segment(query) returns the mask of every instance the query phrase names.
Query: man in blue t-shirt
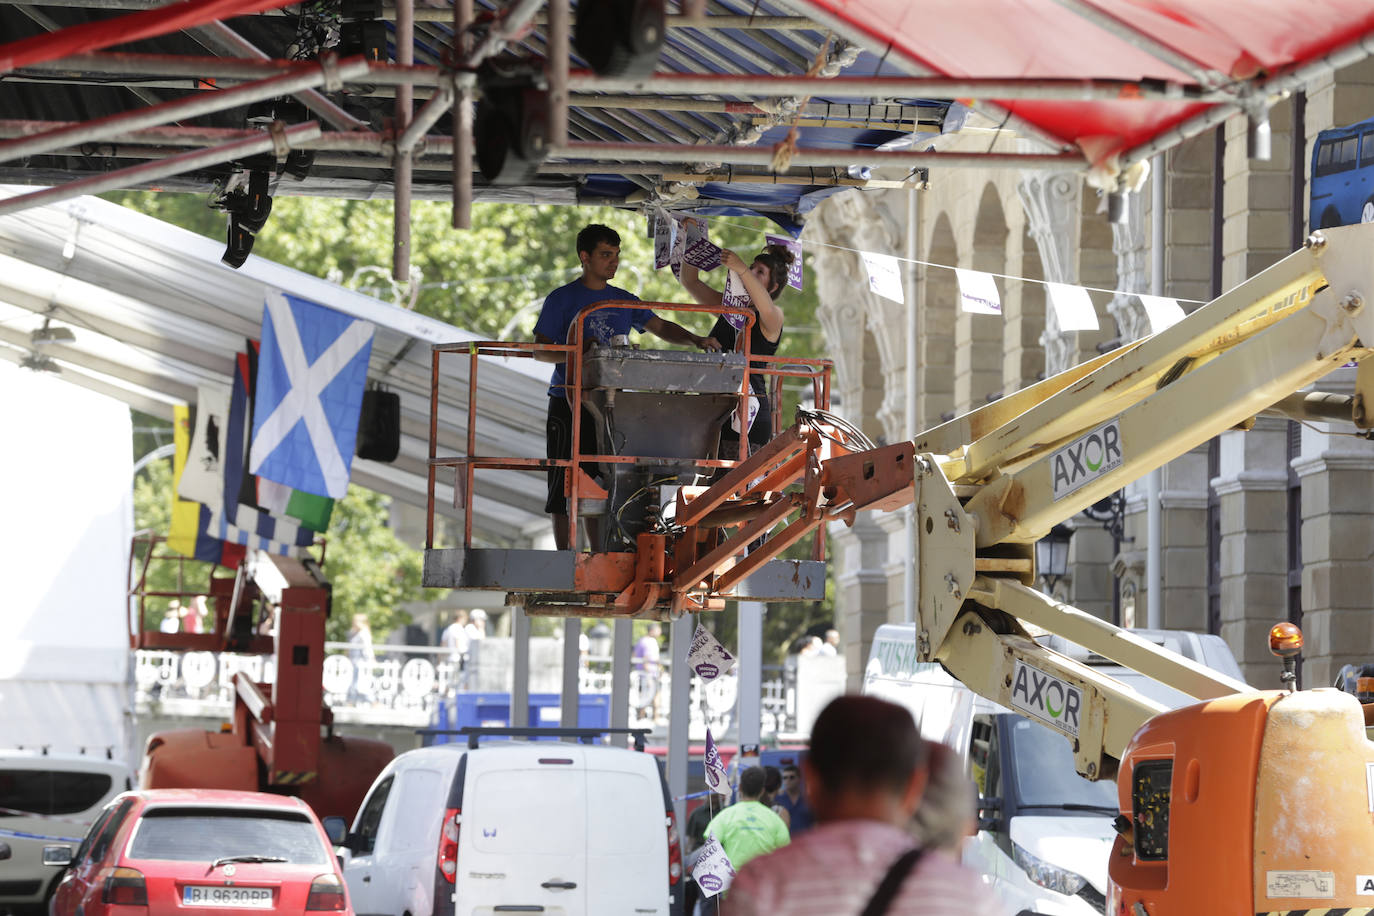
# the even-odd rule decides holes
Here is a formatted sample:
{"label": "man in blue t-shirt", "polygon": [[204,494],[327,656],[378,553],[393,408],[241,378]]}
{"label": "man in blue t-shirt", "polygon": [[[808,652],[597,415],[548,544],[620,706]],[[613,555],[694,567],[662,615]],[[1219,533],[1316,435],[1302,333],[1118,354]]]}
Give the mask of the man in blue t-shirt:
{"label": "man in blue t-shirt", "polygon": [[[639,301],[637,297],[625,290],[609,285],[618,270],[620,236],[611,228],[593,223],[580,231],[575,242],[583,276],[547,295],[534,329],[535,341],[547,344],[566,344],[574,321],[582,310],[597,302],[609,300]],[[608,346],[615,335],[628,335],[630,330],[649,331],[668,343],[691,345],[704,350],[720,350],[720,344],[712,337],[700,336],[645,309],[611,307],[593,312],[584,322],[583,337],[585,347],[594,342]],[[566,368],[562,352],[536,352],[536,360],[556,363],[551,380],[546,436],[547,458],[570,458],[572,415],[565,390]],[[561,551],[576,543],[569,526],[564,481],[565,468],[551,468],[548,472],[548,494],[545,511],[553,516],[555,544]],[[580,453],[598,454],[593,419],[583,407],[580,436]]]}

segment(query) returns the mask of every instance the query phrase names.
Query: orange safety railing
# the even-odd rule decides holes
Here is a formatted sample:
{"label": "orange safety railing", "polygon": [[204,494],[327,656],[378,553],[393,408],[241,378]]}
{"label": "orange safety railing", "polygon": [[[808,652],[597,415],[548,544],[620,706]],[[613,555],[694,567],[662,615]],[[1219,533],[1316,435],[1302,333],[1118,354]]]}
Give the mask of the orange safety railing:
{"label": "orange safety railing", "polygon": [[[482,341],[433,345],[431,363],[431,392],[427,494],[426,549],[434,548],[435,491],[438,468],[454,468],[454,505],[463,511],[463,548],[472,548],[472,501],[475,494],[477,469],[543,471],[558,467],[567,468],[568,512],[575,544],[577,505],[582,484],[574,470],[586,462],[629,463],[658,456],[582,454],[581,449],[581,409],[572,410],[571,450],[569,459],[476,455],[476,442],[479,357],[534,358],[537,352],[560,352],[568,354],[564,388],[573,404],[581,404],[584,336],[583,326],[587,316],[600,309],[616,308],[650,310],[654,308],[682,312],[743,315],[746,323],[736,332],[746,364],[737,411],[739,429],[747,429],[748,398],[752,392],[751,377],[762,374],[775,380],[767,392],[772,408],[773,437],[779,433],[781,407],[780,390],[782,378],[804,378],[812,381],[813,402],[820,409],[829,409],[831,360],[782,356],[751,355],[748,348],[754,316],[749,309],[712,307],[677,303],[606,300],[592,304],[581,311],[571,327],[567,345],[524,342]],[[469,360],[466,440],[465,455],[438,456],[438,396],[441,356],[447,353],[467,353]],[[741,436],[738,459],[696,459],[693,464],[702,469],[732,468],[747,456],[747,432]],[[818,530],[812,558],[824,559],[824,528]]]}

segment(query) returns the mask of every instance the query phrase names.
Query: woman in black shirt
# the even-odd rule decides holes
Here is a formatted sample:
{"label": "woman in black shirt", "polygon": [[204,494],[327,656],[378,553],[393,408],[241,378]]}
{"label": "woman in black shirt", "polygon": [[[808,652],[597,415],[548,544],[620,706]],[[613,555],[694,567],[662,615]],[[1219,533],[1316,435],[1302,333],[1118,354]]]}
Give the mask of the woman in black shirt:
{"label": "woman in black shirt", "polygon": [[[750,298],[754,319],[749,338],[750,355],[771,356],[777,352],[783,330],[784,316],[776,301],[785,288],[793,255],[785,246],[769,245],[748,266],[734,251],[722,250],[722,264],[739,276]],[[765,375],[751,372],[751,389],[758,400],[758,412],[749,430],[750,451],[768,442],[772,435],[772,414]],[[720,308],[724,294],[702,281],[696,268],[684,262],[681,268],[680,282],[699,304]],[[719,341],[722,350],[740,350],[736,324],[743,326],[742,315],[720,315],[708,336]],[[721,458],[735,458],[738,454],[738,435],[728,424],[722,431],[720,454]],[[753,369],[765,368],[768,363],[750,362]]]}

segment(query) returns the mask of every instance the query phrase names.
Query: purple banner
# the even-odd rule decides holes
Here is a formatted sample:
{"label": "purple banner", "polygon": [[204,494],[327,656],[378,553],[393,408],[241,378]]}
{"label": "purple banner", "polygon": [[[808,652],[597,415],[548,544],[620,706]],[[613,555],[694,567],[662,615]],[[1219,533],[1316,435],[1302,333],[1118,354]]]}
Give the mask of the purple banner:
{"label": "purple banner", "polygon": [[766,245],[780,245],[785,247],[793,254],[793,260],[789,267],[787,285],[799,291],[803,290],[802,246],[800,242],[789,237],[781,237],[770,234],[766,236]]}

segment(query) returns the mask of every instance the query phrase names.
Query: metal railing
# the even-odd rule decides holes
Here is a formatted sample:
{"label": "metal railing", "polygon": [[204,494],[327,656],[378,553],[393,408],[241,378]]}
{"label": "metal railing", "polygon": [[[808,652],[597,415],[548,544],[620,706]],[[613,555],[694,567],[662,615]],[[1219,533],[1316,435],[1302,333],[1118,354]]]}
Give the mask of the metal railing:
{"label": "metal railing", "polygon": [[[369,652],[353,643],[327,643],[322,677],[326,701],[338,722],[389,723],[404,726],[425,726],[433,722],[440,700],[451,700],[459,693],[472,692],[495,681],[509,689],[511,671],[505,664],[480,673],[444,648],[377,645]],[[222,719],[231,715],[234,698],[233,676],[240,671],[257,682],[273,683],[276,665],[272,656],[147,649],[134,652],[135,703],[140,714],[160,713]],[[729,674],[706,684],[694,679],[689,701],[692,728],[707,727],[722,734],[733,725],[738,688],[737,678]],[[796,726],[796,670],[765,665],[762,689],[762,731],[766,735],[795,733]],[[662,724],[667,719],[654,715],[654,695],[657,690],[657,709],[666,715],[672,679],[670,664],[664,659],[657,675],[632,670],[630,688],[631,724]],[[579,673],[579,693],[591,695],[610,695],[612,684],[609,657],[590,657]],[[544,673],[549,681],[558,681],[557,669]]]}
{"label": "metal railing", "polygon": [[[568,354],[565,386],[573,403],[582,403],[583,321],[589,313],[604,308],[655,309],[714,314],[739,313],[745,316],[744,328],[739,331],[745,365],[736,418],[740,428],[747,428],[747,402],[752,390],[750,380],[755,375],[772,379],[773,436],[779,432],[781,408],[779,384],[784,377],[811,380],[813,401],[820,408],[829,408],[832,360],[750,354],[748,333],[755,317],[745,309],[679,303],[607,300],[585,307],[573,323],[572,340],[565,345],[524,342],[479,341],[433,345],[431,357],[431,407],[428,463],[426,549],[435,547],[435,486],[439,468],[453,468],[454,505],[464,513],[462,547],[472,547],[472,501],[477,484],[474,474],[480,469],[537,471],[557,467],[573,469],[588,461],[602,463],[634,463],[640,457],[629,455],[585,455],[580,448],[581,411],[572,410],[571,453],[569,458],[482,456],[476,454],[477,402],[479,358],[534,358],[537,352],[560,352]],[[466,443],[464,455],[441,456],[438,450],[440,359],[446,353],[469,356]],[[695,465],[703,471],[735,466],[746,454],[745,436],[741,436],[739,455],[729,458],[695,460]],[[581,485],[576,474],[570,474],[567,515],[576,520]],[[818,558],[824,557],[824,526],[817,530],[815,552]]]}

